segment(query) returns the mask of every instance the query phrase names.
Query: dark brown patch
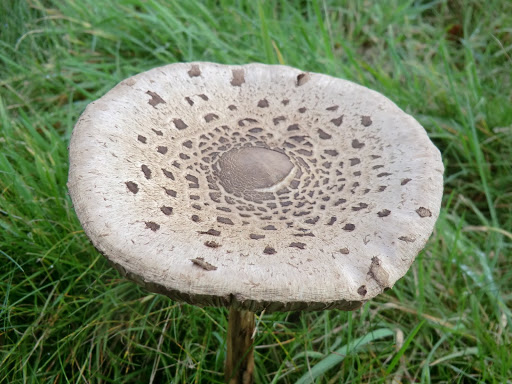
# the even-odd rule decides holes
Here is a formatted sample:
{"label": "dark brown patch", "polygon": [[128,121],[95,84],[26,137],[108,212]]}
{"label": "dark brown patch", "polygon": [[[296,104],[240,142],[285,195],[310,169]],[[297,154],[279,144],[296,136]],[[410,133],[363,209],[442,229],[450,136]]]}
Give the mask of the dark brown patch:
{"label": "dark brown patch", "polygon": [[386,186],[379,186],[378,191],[378,192],[382,192],[388,187]]}
{"label": "dark brown patch", "polygon": [[269,107],[269,102],[265,99],[261,99],[260,101],[259,99],[257,106],[260,108],[265,108]]}
{"label": "dark brown patch", "polygon": [[144,174],[145,178],[149,180],[151,177],[151,171],[147,166],[143,164],[141,167],[141,169]]}
{"label": "dark brown patch", "polygon": [[202,100],[207,101],[209,100],[208,96],[204,94],[198,94],[197,96],[201,98]]}
{"label": "dark brown patch", "polygon": [[401,184],[402,186],[405,185],[413,179],[406,178],[401,180]]}
{"label": "dark brown patch", "polygon": [[340,153],[336,150],[324,150],[324,153],[334,157],[338,155]]}
{"label": "dark brown patch", "polygon": [[273,124],[276,125],[280,123],[281,121],[285,121],[287,119],[283,116],[278,116],[274,118],[273,119]]}
{"label": "dark brown patch", "polygon": [[298,237],[316,237],[313,233],[309,232],[310,233],[301,233],[293,234],[293,236]]}
{"label": "dark brown patch", "polygon": [[272,225],[268,225],[264,227],[263,226],[263,230],[276,230],[276,227]]}
{"label": "dark brown patch", "polygon": [[287,127],[287,131],[292,131],[299,130],[299,128],[298,124],[293,124],[291,125],[290,125]]}
{"label": "dark brown patch", "polygon": [[187,128],[188,126],[187,124],[182,121],[184,120],[178,119],[173,119],[173,122],[175,126],[178,130],[183,130]]}
{"label": "dark brown patch", "polygon": [[250,239],[252,239],[257,240],[265,238],[265,235],[251,234],[249,235]]}
{"label": "dark brown patch", "polygon": [[352,207],[353,212],[354,211],[358,211],[364,209],[368,207],[368,204],[364,203],[359,203],[358,206],[356,206]]}
{"label": "dark brown patch", "polygon": [[190,106],[193,106],[194,104],[193,100],[189,97],[185,97],[185,99]]}
{"label": "dark brown patch", "polygon": [[423,218],[427,217],[431,217],[432,215],[431,211],[428,209],[423,207],[419,207],[416,211],[416,212],[419,216]]}
{"label": "dark brown patch", "polygon": [[458,43],[457,45],[462,44],[462,40],[464,37],[464,29],[463,25],[459,24],[454,24],[450,26],[446,32],[446,36],[447,40],[452,41]]}
{"label": "dark brown patch", "polygon": [[312,156],[313,152],[313,151],[308,150],[304,149],[301,149],[297,150],[297,152],[298,153],[304,156]]}
{"label": "dark brown patch", "polygon": [[327,225],[332,225],[337,221],[337,217],[336,216],[332,216],[329,221],[328,223],[327,221]]}
{"label": "dark brown patch", "polygon": [[350,161],[350,166],[354,166],[360,163],[362,161],[358,158],[353,158],[349,159]]}
{"label": "dark brown patch", "polygon": [[157,152],[161,153],[162,154],[166,154],[168,150],[169,149],[165,146],[158,146],[157,148]]}
{"label": "dark brown patch", "polygon": [[182,145],[187,148],[190,149],[192,148],[193,144],[191,140],[188,140],[184,142],[183,141]]}
{"label": "dark brown patch", "polygon": [[219,192],[210,192],[209,195],[210,199],[217,203],[219,203],[221,202],[220,197],[221,199],[221,193]]}
{"label": "dark brown patch", "polygon": [[369,116],[362,116],[361,119],[361,124],[366,127],[370,126],[372,123],[371,117]]}
{"label": "dark brown patch", "polygon": [[151,130],[158,136],[163,136],[163,132],[159,130],[153,129]]}
{"label": "dark brown patch", "polygon": [[349,249],[347,248],[343,248],[339,250],[340,253],[345,254],[345,255],[350,253]]}
{"label": "dark brown patch", "polygon": [[221,244],[218,243],[214,241],[206,241],[205,240],[204,245],[210,248],[217,248],[221,247]]}
{"label": "dark brown patch", "polygon": [[217,115],[213,113],[210,113],[204,116],[204,120],[207,122],[212,122],[210,121],[217,120],[219,118],[218,115]]}
{"label": "dark brown patch", "polygon": [[339,127],[342,124],[344,115],[339,116],[338,118],[332,119],[329,121],[332,122],[335,126]]}
{"label": "dark brown patch", "polygon": [[310,76],[309,73],[302,73],[298,75],[296,79],[296,86],[301,86],[305,84],[306,82],[310,80]]}
{"label": "dark brown patch", "polygon": [[240,87],[244,82],[245,84],[245,79],[244,70],[242,69],[232,69],[232,75],[233,77],[230,83],[232,86],[236,86]]}
{"label": "dark brown patch", "polygon": [[230,105],[229,104],[228,109],[232,111],[237,110],[237,107],[234,105]]}
{"label": "dark brown patch", "polygon": [[231,219],[223,217],[218,216],[217,218],[217,222],[224,224],[230,225],[234,225],[233,221]]}
{"label": "dark brown patch", "polygon": [[416,240],[414,236],[402,236],[398,238],[399,240],[409,243],[415,242]]}
{"label": "dark brown patch", "polygon": [[141,135],[138,135],[138,141],[142,142],[142,143],[146,144],[147,140],[147,138]]}
{"label": "dark brown patch", "polygon": [[298,112],[301,113],[305,113],[307,109],[305,108],[307,107],[302,107],[298,109]]}
{"label": "dark brown patch", "polygon": [[357,291],[361,296],[365,296],[367,294],[367,290],[365,285],[363,285],[359,287]]}
{"label": "dark brown patch", "polygon": [[207,231],[201,231],[197,232],[200,234],[204,234],[214,236],[220,236],[221,232],[214,229],[210,229]]}
{"label": "dark brown patch", "polygon": [[151,229],[153,231],[158,231],[156,230],[160,229],[160,225],[154,222],[150,222],[152,221],[148,222],[145,222],[147,228]]}
{"label": "dark brown patch", "polygon": [[199,67],[200,66],[195,64],[193,65],[192,65],[190,70],[187,72],[190,77],[197,77],[201,75],[201,71]]}
{"label": "dark brown patch", "polygon": [[313,225],[317,223],[320,217],[319,216],[315,216],[317,217],[307,219],[306,221],[305,219],[305,223],[309,224],[313,224]]}
{"label": "dark brown patch", "polygon": [[163,206],[160,208],[162,212],[166,215],[171,215],[173,211],[173,207]]}
{"label": "dark brown patch", "polygon": [[300,249],[305,249],[306,245],[306,243],[298,242],[293,242],[288,246],[291,247],[292,247]]}
{"label": "dark brown patch", "polygon": [[245,126],[246,121],[248,123],[257,123],[258,121],[254,119],[250,118],[245,118],[238,121],[238,123],[239,126]]}
{"label": "dark brown patch", "polygon": [[172,179],[170,180],[175,180],[175,178],[172,172],[168,171],[167,170],[162,168],[162,170],[164,174],[166,177]]}
{"label": "dark brown patch", "polygon": [[305,135],[300,135],[295,136],[291,136],[290,139],[299,143],[301,143],[305,140],[307,136]]}
{"label": "dark brown patch", "polygon": [[377,213],[378,217],[386,217],[390,215],[391,213],[391,211],[387,209],[385,209],[381,210],[381,211]]}
{"label": "dark brown patch", "polygon": [[337,111],[339,107],[338,105],[333,105],[335,106],[327,107],[326,110],[329,111]]}
{"label": "dark brown patch", "polygon": [[341,198],[337,200],[334,204],[334,206],[338,206],[346,202],[348,200]]}
{"label": "dark brown patch", "polygon": [[125,183],[130,192],[134,193],[134,194],[138,193],[139,189],[137,184],[135,182],[129,181]]}
{"label": "dark brown patch", "polygon": [[342,229],[346,231],[350,232],[354,230],[355,230],[355,226],[356,225],[348,223],[350,224],[346,224]]}
{"label": "dark brown patch", "polygon": [[379,174],[378,173],[377,177],[384,177],[392,175],[392,173],[384,172]]}
{"label": "dark brown patch", "polygon": [[194,175],[187,174],[185,177],[185,179],[195,184],[199,184],[197,183],[199,182],[197,177],[193,176]]}
{"label": "dark brown patch", "polygon": [[289,104],[290,100],[288,99],[283,99],[281,102],[282,104],[286,106],[287,105]]}
{"label": "dark brown patch", "polygon": [[169,189],[168,189],[164,187],[165,193],[170,196],[172,197],[176,197],[177,196],[177,192],[175,190]]}
{"label": "dark brown patch", "polygon": [[[196,265],[207,271],[212,271],[217,269],[217,267],[205,261],[204,258],[201,257],[193,259],[190,259],[191,262]],[[217,243],[208,241],[204,243],[207,247],[216,248],[220,246]]]}
{"label": "dark brown patch", "polygon": [[327,133],[321,129],[318,129],[317,131],[319,135],[320,139],[327,140],[332,138],[332,135],[331,135]]}
{"label": "dark brown patch", "polygon": [[351,144],[353,148],[358,149],[360,149],[364,147],[366,143],[360,142],[356,139],[354,139]]}
{"label": "dark brown patch", "polygon": [[157,105],[163,103],[165,103],[165,101],[156,93],[148,90],[146,93],[147,94],[151,96],[151,98],[148,102],[152,107],[156,108]]}
{"label": "dark brown patch", "polygon": [[197,215],[193,215],[192,214],[191,219],[193,222],[198,222],[200,221],[200,217]]}
{"label": "dark brown patch", "polygon": [[270,255],[275,254],[277,253],[275,249],[269,246],[266,246],[263,252],[266,254]]}

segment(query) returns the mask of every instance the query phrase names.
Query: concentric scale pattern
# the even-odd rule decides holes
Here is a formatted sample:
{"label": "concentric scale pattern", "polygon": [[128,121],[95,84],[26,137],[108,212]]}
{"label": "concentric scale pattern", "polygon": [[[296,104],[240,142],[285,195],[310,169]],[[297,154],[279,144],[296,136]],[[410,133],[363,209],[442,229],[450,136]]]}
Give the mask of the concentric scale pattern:
{"label": "concentric scale pattern", "polygon": [[[203,249],[194,248],[194,255],[182,254],[183,258],[196,268],[207,265],[207,274],[230,266],[224,255],[236,254],[238,258],[249,256],[250,265],[257,263],[269,264],[268,257],[275,257],[271,263],[300,269],[306,264],[330,258],[344,274],[356,273],[352,290],[352,296],[364,301],[369,290],[367,281],[372,281],[375,293],[389,287],[404,273],[403,268],[394,266],[398,258],[405,259],[408,267],[429,236],[438,213],[440,194],[436,192],[423,193],[433,187],[428,183],[443,181],[438,151],[432,145],[420,125],[385,98],[370,90],[342,80],[279,66],[250,65],[244,66],[224,66],[207,63],[192,63],[164,67],[126,80],[113,90],[107,109],[115,105],[118,116],[113,120],[104,141],[114,141],[104,160],[118,162],[116,169],[124,169],[114,176],[123,187],[124,200],[130,203],[122,217],[123,225],[138,227],[133,231],[151,236],[177,237],[176,242],[196,241]],[[308,275],[325,267],[306,267]],[[82,123],[92,117],[84,112]]]}
{"label": "concentric scale pattern", "polygon": [[[298,108],[290,106],[290,99],[275,100],[271,95],[253,102],[252,114],[245,100],[243,114],[236,104],[225,105],[226,110],[219,110],[219,101],[204,94],[184,96],[185,101],[193,108],[196,100],[202,100],[201,107],[209,112],[202,115],[204,122],[198,127],[187,121],[187,116],[177,115],[165,130],[153,130],[133,135],[134,144],[150,146],[162,156],[156,164],[141,164],[140,170],[146,179],[140,186],[132,180],[126,181],[127,189],[134,194],[151,182],[152,173],[161,172],[167,179],[162,184],[160,212],[152,212],[149,216],[156,219],[145,222],[146,228],[156,231],[163,225],[173,226],[173,220],[158,216],[171,216],[177,206],[189,210],[188,218],[197,224],[198,233],[222,238],[223,226],[249,226],[246,236],[264,253],[277,253],[274,247],[266,245],[265,237],[289,238],[289,246],[304,250],[308,244],[299,240],[304,237],[314,237],[317,227],[338,225],[347,233],[358,229],[349,219],[355,215],[367,215],[371,209],[373,220],[392,214],[391,207],[384,204],[368,209],[371,199],[365,198],[368,194],[380,193],[391,187],[399,196],[399,189],[412,179],[406,178],[389,182],[393,174],[385,164],[390,162],[378,135],[365,134],[365,140],[348,139],[340,149],[340,140],[332,140],[332,136],[357,136],[359,130],[372,126],[372,116],[349,116],[351,111],[334,104],[319,110],[318,99],[311,105],[305,100]],[[158,108],[158,104],[166,104],[165,100],[155,92],[148,90],[148,107]],[[239,86],[244,83],[244,70],[233,70],[232,86]],[[215,228],[202,228],[204,217],[217,217]],[[202,76],[199,65],[192,65],[188,73],[190,77]],[[418,217],[431,217],[429,208],[418,206]],[[204,240],[205,247],[221,247],[221,241]],[[295,86],[299,88],[308,76],[304,73],[297,76]],[[180,140],[175,135],[178,131],[191,133]],[[359,120],[357,124],[342,123],[348,117]],[[408,236],[403,236],[402,241],[415,241]],[[303,96],[298,88],[295,97]],[[276,104],[271,107],[269,99]]]}

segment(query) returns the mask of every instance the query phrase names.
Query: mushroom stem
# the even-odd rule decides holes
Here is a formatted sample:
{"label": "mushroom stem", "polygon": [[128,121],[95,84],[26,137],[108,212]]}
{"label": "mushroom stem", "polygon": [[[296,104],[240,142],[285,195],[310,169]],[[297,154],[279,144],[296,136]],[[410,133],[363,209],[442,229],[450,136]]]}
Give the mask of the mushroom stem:
{"label": "mushroom stem", "polygon": [[232,384],[252,384],[254,375],[254,358],[253,341],[252,337],[254,332],[255,324],[255,316],[253,312],[244,310],[238,310],[231,307],[228,320],[227,349],[227,355],[225,369],[225,378],[227,383]]}

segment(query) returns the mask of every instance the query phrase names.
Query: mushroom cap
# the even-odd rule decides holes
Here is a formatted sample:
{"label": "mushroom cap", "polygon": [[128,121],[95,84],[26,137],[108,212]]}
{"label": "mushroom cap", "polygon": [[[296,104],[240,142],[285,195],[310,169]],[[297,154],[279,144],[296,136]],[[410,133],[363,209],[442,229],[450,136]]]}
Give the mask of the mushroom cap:
{"label": "mushroom cap", "polygon": [[88,105],[74,128],[70,145],[69,191],[79,220],[92,243],[124,275],[151,290],[188,303],[207,306],[228,306],[255,311],[319,310],[331,308],[353,310],[391,286],[405,274],[431,234],[440,209],[444,171],[440,154],[420,124],[381,94],[346,80],[284,66],[255,64],[237,66],[200,62],[171,64],[127,78],[102,97]]}

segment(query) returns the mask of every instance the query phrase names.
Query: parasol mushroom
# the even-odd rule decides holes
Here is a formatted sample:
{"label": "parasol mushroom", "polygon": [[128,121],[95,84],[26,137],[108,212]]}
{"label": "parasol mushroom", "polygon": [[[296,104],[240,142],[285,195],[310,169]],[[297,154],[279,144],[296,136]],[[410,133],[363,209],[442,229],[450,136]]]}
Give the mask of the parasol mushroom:
{"label": "parasol mushroom", "polygon": [[291,67],[254,64],[235,66],[199,62],[167,65],[127,78],[86,109],[75,126],[70,143],[69,191],[79,220],[92,243],[124,275],[149,290],[189,304],[230,307],[226,379],[231,382],[251,382],[253,369],[252,340],[255,312],[338,309],[354,310],[392,285],[405,274],[432,232],[441,205],[443,165],[440,154],[418,122],[381,94],[351,82],[321,74],[304,72]]}

